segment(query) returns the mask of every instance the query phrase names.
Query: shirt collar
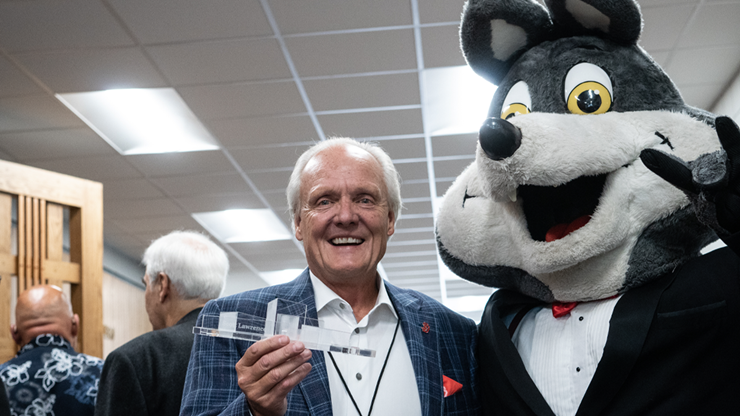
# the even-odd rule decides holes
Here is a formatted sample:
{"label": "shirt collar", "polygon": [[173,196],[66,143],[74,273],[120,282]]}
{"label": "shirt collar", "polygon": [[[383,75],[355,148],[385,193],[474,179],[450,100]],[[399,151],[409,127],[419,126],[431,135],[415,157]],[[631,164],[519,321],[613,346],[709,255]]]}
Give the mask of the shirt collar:
{"label": "shirt collar", "polygon": [[56,347],[61,348],[72,349],[71,345],[66,339],[59,335],[51,334],[40,334],[30,341],[19,350],[17,356],[25,352],[33,349],[39,347]]}
{"label": "shirt collar", "polygon": [[[328,304],[337,299],[350,305],[323,283],[313,272],[309,270],[310,277],[314,292],[315,302],[317,313],[323,310]],[[381,307],[386,307],[393,315],[398,320],[398,316],[390,300],[384,283],[379,285],[379,292],[374,306],[370,313]]]}

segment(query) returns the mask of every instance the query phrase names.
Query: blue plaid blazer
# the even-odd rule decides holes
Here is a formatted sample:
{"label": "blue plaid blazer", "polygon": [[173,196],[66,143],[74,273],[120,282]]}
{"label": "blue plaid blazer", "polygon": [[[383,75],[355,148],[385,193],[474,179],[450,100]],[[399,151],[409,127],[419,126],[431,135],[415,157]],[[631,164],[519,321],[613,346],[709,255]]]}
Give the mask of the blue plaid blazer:
{"label": "blue plaid blazer", "polygon": [[[475,377],[476,369],[475,352],[477,331],[473,321],[453,312],[431,298],[415,291],[396,287],[385,282],[388,293],[401,318],[401,325],[412,362],[424,416],[459,415],[479,415],[479,407]],[[249,414],[245,396],[238,386],[235,365],[251,343],[245,341],[202,336],[196,336],[189,363],[184,389],[180,415],[242,415]],[[307,268],[298,278],[289,283],[241,293],[207,302],[196,324],[200,327],[204,314],[218,315],[221,311],[236,311],[257,316],[265,316],[267,303],[277,297],[308,305],[308,317],[317,319],[312,285]],[[288,394],[287,415],[332,416],[332,407],[324,354],[318,353],[311,357],[312,369],[304,380]],[[445,399],[443,392],[443,374],[464,385],[461,390]],[[429,324],[429,332],[421,331],[424,323]]]}

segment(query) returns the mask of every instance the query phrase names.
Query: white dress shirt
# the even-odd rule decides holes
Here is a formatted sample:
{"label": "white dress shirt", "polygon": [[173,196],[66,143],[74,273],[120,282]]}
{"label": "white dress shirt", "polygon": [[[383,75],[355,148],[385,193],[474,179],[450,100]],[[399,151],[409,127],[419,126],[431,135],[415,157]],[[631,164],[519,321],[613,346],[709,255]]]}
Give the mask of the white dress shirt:
{"label": "white dress shirt", "polygon": [[[421,416],[421,405],[413,367],[402,329],[399,325],[386,367],[378,385],[378,379],[387,356],[398,320],[398,316],[391,303],[384,284],[380,284],[379,293],[374,308],[358,323],[350,305],[330,289],[312,273],[310,273],[320,327],[348,333],[348,344],[376,351],[376,357],[370,358],[338,353],[332,353],[338,367],[363,416],[367,416],[376,387],[379,386],[372,410],[372,415],[392,415]],[[328,352],[324,352],[332,402],[333,414],[337,416],[347,416],[356,415],[357,411],[334,366]]]}
{"label": "white dress shirt", "polygon": [[535,308],[529,311],[521,321],[512,338],[517,349],[530,376],[552,410],[557,416],[570,416],[575,415],[602,357],[610,325],[610,320],[613,310],[619,299],[618,297],[604,300],[580,303],[566,316],[554,319],[551,308]]}

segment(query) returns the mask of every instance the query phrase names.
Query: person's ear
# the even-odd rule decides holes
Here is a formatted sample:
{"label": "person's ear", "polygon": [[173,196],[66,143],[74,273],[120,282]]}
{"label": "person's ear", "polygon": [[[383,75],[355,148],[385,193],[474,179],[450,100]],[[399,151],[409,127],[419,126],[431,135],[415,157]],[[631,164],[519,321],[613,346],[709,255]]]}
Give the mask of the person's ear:
{"label": "person's ear", "polygon": [[11,336],[17,345],[21,345],[21,337],[17,327],[14,323],[10,325],[10,330]]}
{"label": "person's ear", "polygon": [[[302,241],[303,240],[302,236],[302,232],[300,226],[301,222],[301,218],[300,215],[294,215],[294,222],[295,236],[298,241]],[[298,214],[300,213],[295,213]]]}
{"label": "person's ear", "polygon": [[72,321],[71,332],[72,337],[76,337],[78,335],[79,327],[79,315],[75,313],[72,317]]}
{"label": "person's ear", "polygon": [[166,273],[160,272],[158,276],[158,281],[159,287],[157,291],[158,296],[160,303],[164,303],[170,295],[170,291],[172,290],[171,281],[169,277]]}
{"label": "person's ear", "polygon": [[395,231],[395,215],[393,211],[389,210],[389,223],[388,227],[387,236],[389,237],[393,235]]}

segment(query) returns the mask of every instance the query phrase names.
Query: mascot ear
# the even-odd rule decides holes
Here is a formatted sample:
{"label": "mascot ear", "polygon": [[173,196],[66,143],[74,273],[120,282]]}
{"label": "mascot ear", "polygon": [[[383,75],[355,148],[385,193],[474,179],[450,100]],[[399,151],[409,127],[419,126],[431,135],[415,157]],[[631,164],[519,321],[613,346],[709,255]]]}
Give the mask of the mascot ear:
{"label": "mascot ear", "polygon": [[546,4],[550,10],[556,25],[566,33],[570,35],[592,35],[610,40],[625,45],[636,45],[643,27],[640,8],[637,2],[633,0],[546,0]]}
{"label": "mascot ear", "polygon": [[463,14],[460,31],[461,44],[464,55],[469,65],[474,71],[492,83],[497,84],[507,72],[513,63],[523,52],[545,40],[553,27],[547,10],[534,0],[469,0],[466,4]]}

